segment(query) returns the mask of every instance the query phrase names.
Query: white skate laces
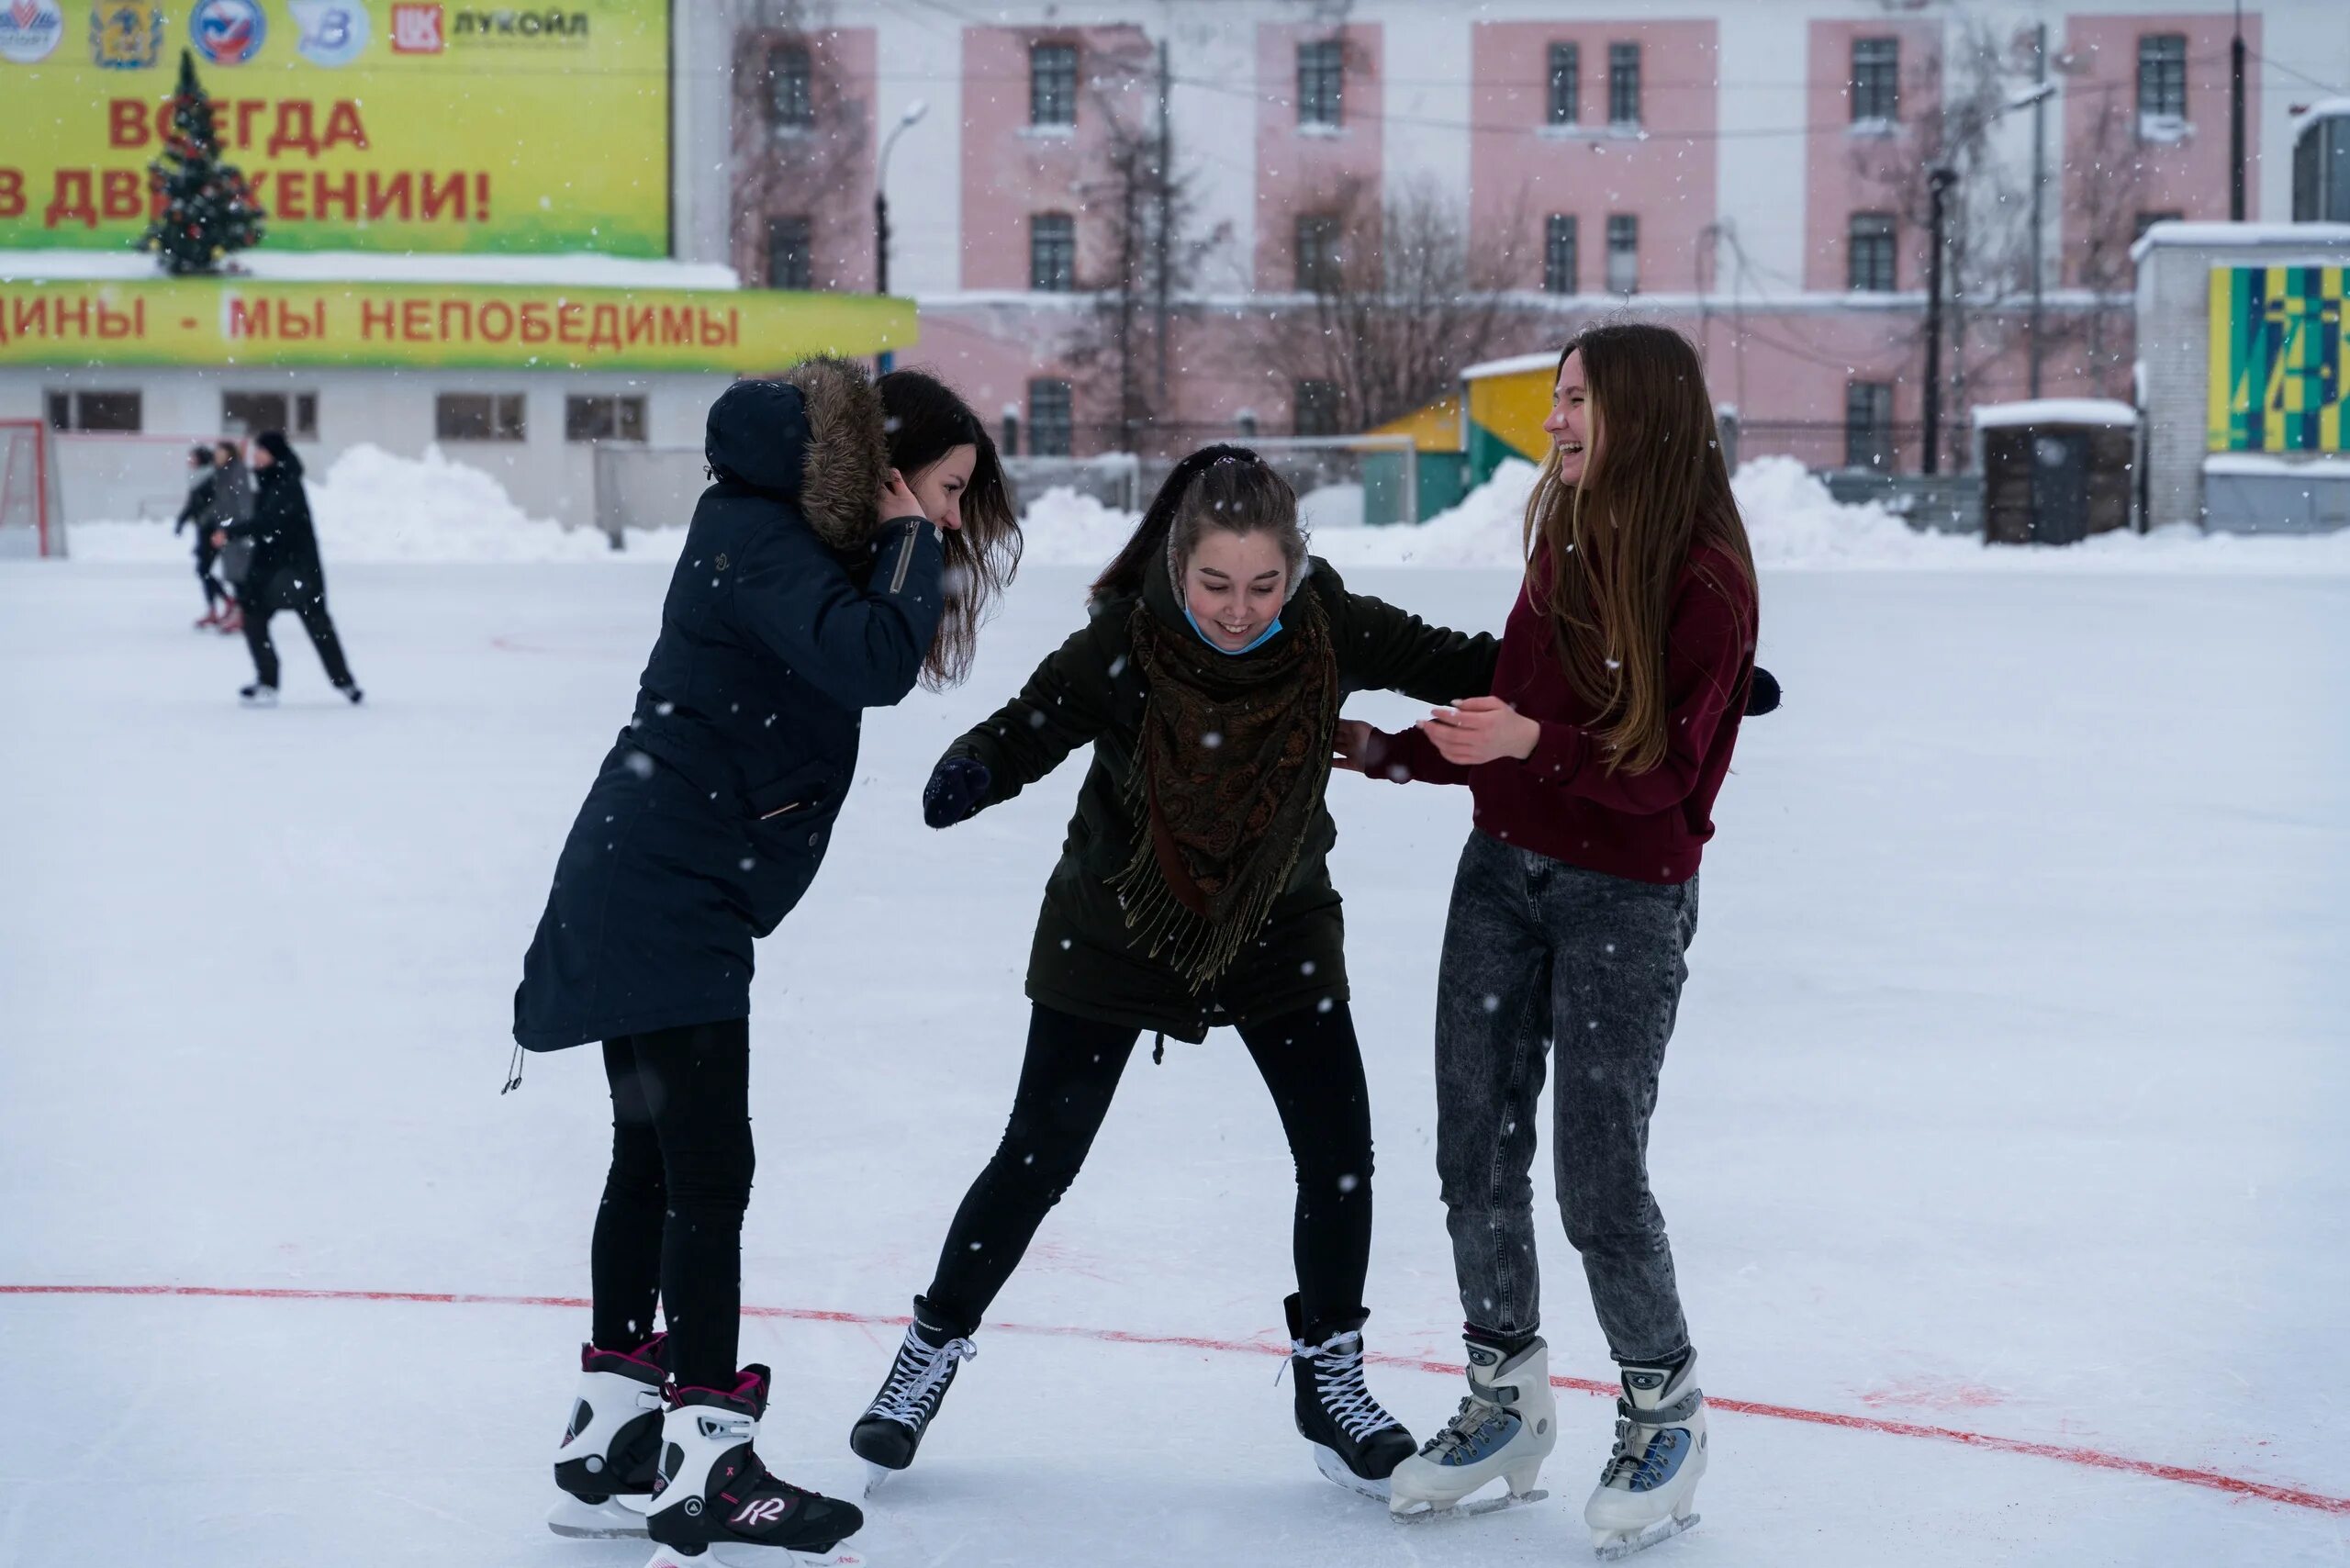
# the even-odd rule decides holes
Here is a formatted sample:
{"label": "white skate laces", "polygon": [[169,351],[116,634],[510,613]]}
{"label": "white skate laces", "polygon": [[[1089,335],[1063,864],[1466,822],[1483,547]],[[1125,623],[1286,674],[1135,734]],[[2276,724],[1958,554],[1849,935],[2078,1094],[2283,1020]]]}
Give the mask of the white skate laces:
{"label": "white skate laces", "polygon": [[1292,1340],[1292,1353],[1315,1365],[1315,1392],[1325,1410],[1355,1441],[1361,1442],[1376,1432],[1398,1425],[1368,1391],[1364,1379],[1365,1349],[1359,1334],[1347,1332],[1335,1335],[1317,1347]]}
{"label": "white skate laces", "polygon": [[886,1383],[866,1414],[893,1421],[919,1432],[935,1410],[939,1396],[957,1362],[977,1357],[977,1346],[969,1338],[956,1338],[940,1347],[932,1347],[910,1326]]}

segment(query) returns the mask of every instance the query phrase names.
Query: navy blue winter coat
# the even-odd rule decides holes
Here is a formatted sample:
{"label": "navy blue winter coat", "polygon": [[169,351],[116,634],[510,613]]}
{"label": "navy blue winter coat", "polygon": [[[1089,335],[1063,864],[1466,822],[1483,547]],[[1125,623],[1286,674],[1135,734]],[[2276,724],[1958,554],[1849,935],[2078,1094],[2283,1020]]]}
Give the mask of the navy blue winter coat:
{"label": "navy blue winter coat", "polygon": [[607,756],[570,832],[515,998],[515,1039],[532,1051],[747,1015],[754,938],[770,933],[814,878],[855,768],[862,709],[896,703],[914,687],[942,611],[943,550],[936,527],[922,518],[879,521],[876,502],[887,457],[880,402],[865,373],[842,362],[813,360],[781,380],[740,382],[720,397],[709,414],[706,454],[716,478],[695,509],[632,719]]}

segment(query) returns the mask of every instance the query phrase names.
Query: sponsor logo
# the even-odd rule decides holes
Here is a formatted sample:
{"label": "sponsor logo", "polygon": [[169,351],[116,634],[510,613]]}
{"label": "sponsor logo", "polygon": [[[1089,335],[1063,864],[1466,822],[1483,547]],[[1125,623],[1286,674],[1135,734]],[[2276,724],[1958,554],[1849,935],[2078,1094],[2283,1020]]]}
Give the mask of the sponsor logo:
{"label": "sponsor logo", "polygon": [[190,39],[205,59],[216,65],[240,65],[250,62],[260,50],[266,30],[266,20],[256,0],[200,0],[190,14]]}
{"label": "sponsor logo", "polygon": [[363,54],[370,40],[373,24],[366,6],[353,0],[290,0],[288,9],[299,31],[297,50],[305,58],[320,66],[337,68],[346,65]]}
{"label": "sponsor logo", "polygon": [[88,37],[95,64],[106,69],[140,69],[154,66],[161,58],[165,23],[162,6],[139,0],[111,0],[93,6]]}
{"label": "sponsor logo", "polygon": [[397,4],[391,6],[391,47],[396,53],[441,53],[445,50],[444,11],[442,6],[436,4]]}
{"label": "sponsor logo", "polygon": [[486,9],[461,7],[456,10],[453,35],[458,40],[498,45],[567,44],[585,46],[588,41],[590,17],[585,11],[566,11],[553,6],[543,10],[510,8]]}
{"label": "sponsor logo", "polygon": [[729,1523],[739,1529],[753,1529],[764,1528],[780,1520],[789,1506],[787,1498],[771,1497],[755,1499],[744,1506]]}
{"label": "sponsor logo", "polygon": [[0,0],[0,58],[20,64],[36,64],[55,50],[65,26],[60,7],[51,0]]}

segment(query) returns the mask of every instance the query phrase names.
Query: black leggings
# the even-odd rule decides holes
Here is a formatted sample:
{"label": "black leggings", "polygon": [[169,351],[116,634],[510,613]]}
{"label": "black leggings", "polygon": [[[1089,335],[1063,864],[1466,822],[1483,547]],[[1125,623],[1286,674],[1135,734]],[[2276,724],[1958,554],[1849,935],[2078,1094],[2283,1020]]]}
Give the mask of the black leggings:
{"label": "black leggings", "polygon": [[215,571],[218,552],[207,542],[199,544],[195,556],[195,567],[209,610],[229,598],[228,592],[215,575]]}
{"label": "black leggings", "polygon": [[[339,639],[322,596],[307,598],[292,605],[280,606],[297,612],[331,683],[340,689],[353,684]],[[256,604],[245,608],[242,630],[255,666],[258,684],[274,689],[279,685],[280,665],[269,633],[269,622],[274,611]]]}
{"label": "black leggings", "polygon": [[609,1039],[602,1047],[614,1108],[613,1155],[592,1238],[593,1342],[606,1350],[632,1350],[652,1336],[656,1296],[665,1312],[673,1376],[680,1386],[733,1388],[736,1372],[740,1305],[740,1236],[755,1166],[748,1105],[747,1018]]}
{"label": "black leggings", "polygon": [[[1104,1117],[1139,1031],[1086,1021],[1037,1005],[1009,1124],[992,1158],[967,1194],[951,1226],[925,1305],[954,1334],[970,1335],[1009,1278],[1045,1217],[1076,1177]],[[1306,1324],[1338,1322],[1360,1312],[1371,1230],[1371,1137],[1366,1081],[1349,1011],[1343,1003],[1324,1012],[1309,1010],[1240,1028],[1241,1036],[1273,1098],[1295,1161],[1297,1183],[1292,1247]]]}

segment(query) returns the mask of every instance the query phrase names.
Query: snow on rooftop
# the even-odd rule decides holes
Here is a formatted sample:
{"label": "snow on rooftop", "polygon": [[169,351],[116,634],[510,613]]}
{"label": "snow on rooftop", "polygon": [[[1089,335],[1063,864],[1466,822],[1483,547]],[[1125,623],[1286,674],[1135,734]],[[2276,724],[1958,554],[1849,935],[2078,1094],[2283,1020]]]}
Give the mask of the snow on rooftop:
{"label": "snow on rooftop", "polygon": [[2130,250],[2132,263],[2140,263],[2152,249],[2165,245],[2230,247],[2301,245],[2322,250],[2339,249],[2345,263],[2350,263],[2350,224],[2309,222],[2246,223],[2165,220],[2152,225]]}
{"label": "snow on rooftop", "polygon": [[2139,421],[2136,410],[2128,404],[2114,400],[2081,398],[2042,398],[1975,406],[1972,411],[1974,426],[1978,429],[2051,425],[2133,426]]}
{"label": "snow on rooftop", "polygon": [[2331,96],[2313,103],[2300,110],[2296,117],[2296,138],[2323,119],[2339,117],[2350,117],[2350,96]]}
{"label": "snow on rooftop", "polygon": [[1553,350],[1485,362],[1467,367],[1460,372],[1460,379],[1466,380],[1556,368],[1559,356],[1558,350]]}
{"label": "snow on rooftop", "polygon": [[2202,464],[2205,475],[2250,476],[2274,476],[2292,477],[2320,477],[2331,480],[2350,480],[2350,454],[2285,454],[2253,453],[2233,453],[2207,455]]}
{"label": "snow on rooftop", "polygon": [[[500,284],[629,288],[736,289],[741,286],[733,269],[723,265],[571,253],[532,255],[492,255],[337,252],[287,252],[261,249],[239,253],[231,276],[258,281]],[[0,282],[65,280],[134,281],[164,276],[152,256],[133,250],[0,250]]]}

